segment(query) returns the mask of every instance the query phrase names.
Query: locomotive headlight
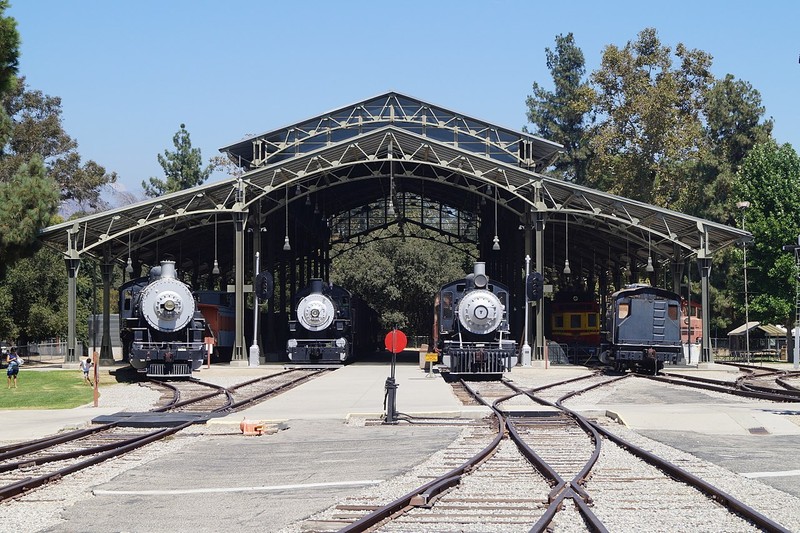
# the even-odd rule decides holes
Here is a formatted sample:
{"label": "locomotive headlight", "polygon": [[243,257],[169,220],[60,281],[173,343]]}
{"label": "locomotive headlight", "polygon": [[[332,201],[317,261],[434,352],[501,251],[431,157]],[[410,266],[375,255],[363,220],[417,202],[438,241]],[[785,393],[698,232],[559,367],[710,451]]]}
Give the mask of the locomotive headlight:
{"label": "locomotive headlight", "polygon": [[335,344],[337,348],[344,348],[347,344],[347,342],[345,338],[338,338],[337,340],[336,338]]}
{"label": "locomotive headlight", "polygon": [[164,302],[163,306],[166,311],[170,312],[174,311],[175,307],[175,303],[173,300],[169,300],[165,302]]}
{"label": "locomotive headlight", "polygon": [[297,347],[298,345],[298,341],[295,339],[289,339],[287,342],[287,344],[288,348],[293,349]]}

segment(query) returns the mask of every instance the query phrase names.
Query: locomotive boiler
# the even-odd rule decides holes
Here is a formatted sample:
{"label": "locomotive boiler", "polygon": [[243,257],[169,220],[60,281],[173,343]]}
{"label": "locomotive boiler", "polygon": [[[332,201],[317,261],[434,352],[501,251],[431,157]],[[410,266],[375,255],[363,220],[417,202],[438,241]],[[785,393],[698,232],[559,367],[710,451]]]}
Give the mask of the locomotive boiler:
{"label": "locomotive boiler", "polygon": [[517,342],[510,337],[508,310],[509,306],[509,291],[506,285],[489,279],[485,272],[485,263],[477,262],[474,266],[474,272],[461,279],[444,285],[439,292],[436,303],[434,341],[442,356],[443,372],[449,377],[482,377],[489,378],[510,370],[517,362]]}
{"label": "locomotive boiler", "polygon": [[634,284],[612,294],[606,315],[603,340],[601,344],[601,362],[614,365],[615,370],[620,371],[627,369],[654,373],[663,367],[665,360],[676,364],[682,355],[681,322],[681,300],[678,294],[648,285]]}
{"label": "locomotive boiler", "polygon": [[193,370],[199,369],[206,355],[204,340],[206,321],[198,308],[191,288],[178,279],[174,261],[162,261],[160,265],[152,268],[147,276],[129,281],[120,287],[120,335],[124,349],[132,366],[139,372],[151,377],[189,377]]}
{"label": "locomotive boiler", "polygon": [[289,323],[289,338],[287,342],[287,354],[291,364],[306,365],[335,365],[349,362],[359,355],[375,351],[379,334],[378,315],[366,302],[343,287],[333,284],[325,284],[322,279],[312,279],[307,287],[297,293],[295,298],[294,317]]}

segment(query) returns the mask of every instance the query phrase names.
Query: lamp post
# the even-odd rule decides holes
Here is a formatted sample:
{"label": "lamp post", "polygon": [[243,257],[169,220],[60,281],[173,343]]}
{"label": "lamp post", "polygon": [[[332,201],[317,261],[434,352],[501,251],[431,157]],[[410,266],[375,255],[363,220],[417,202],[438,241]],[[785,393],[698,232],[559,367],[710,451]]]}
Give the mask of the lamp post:
{"label": "lamp post", "polygon": [[[745,323],[746,346],[746,362],[750,362],[749,324],[748,290],[747,271],[747,245],[746,240],[743,239],[742,243],[743,249],[743,262],[744,300],[746,324]],[[745,214],[750,205],[750,201],[741,201],[736,203],[736,205],[742,212],[742,228],[745,232]]]}
{"label": "lamp post", "polygon": [[793,252],[795,261],[795,296],[796,312],[794,326],[793,366],[796,371],[800,366],[800,235],[797,239],[797,244],[785,245],[782,247],[783,251],[789,252]]}

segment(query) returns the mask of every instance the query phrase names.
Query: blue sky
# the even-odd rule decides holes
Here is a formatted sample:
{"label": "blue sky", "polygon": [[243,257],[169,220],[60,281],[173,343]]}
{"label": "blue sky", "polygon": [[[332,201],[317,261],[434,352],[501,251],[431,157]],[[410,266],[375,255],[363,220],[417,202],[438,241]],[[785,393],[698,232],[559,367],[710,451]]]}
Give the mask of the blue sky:
{"label": "blue sky", "polygon": [[20,68],[30,87],[61,98],[65,131],[78,141],[81,155],[117,172],[124,189],[141,194],[141,182],[151,176],[164,177],[156,154],[173,149],[172,137],[183,122],[206,161],[222,147],[251,134],[263,133],[342,106],[393,90],[515,130],[526,126],[525,101],[534,80],[548,87],[552,83],[545,59],[545,48],[554,46],[554,36],[571,32],[585,55],[588,73],[597,68],[606,44],[624,45],[646,27],[656,27],[663,44],[674,46],[680,42],[714,55],[713,72],[719,78],[729,73],[752,84],[761,94],[767,116],[775,119],[774,137],[800,150],[800,41],[797,37],[800,3],[793,0],[754,3],[741,1],[605,2],[574,1],[570,2],[440,0],[360,1],[309,0],[302,2],[175,0],[12,0],[7,15],[16,18],[22,40]]}

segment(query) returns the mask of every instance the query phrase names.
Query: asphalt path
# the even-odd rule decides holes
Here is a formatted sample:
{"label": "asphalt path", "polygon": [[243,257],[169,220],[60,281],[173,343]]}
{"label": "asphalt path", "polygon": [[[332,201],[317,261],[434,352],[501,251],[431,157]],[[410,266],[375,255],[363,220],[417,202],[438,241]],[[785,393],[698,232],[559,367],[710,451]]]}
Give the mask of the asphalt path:
{"label": "asphalt path", "polygon": [[125,472],[107,483],[94,487],[94,496],[64,511],[64,521],[46,532],[160,532],[275,531],[319,511],[368,486],[401,474],[452,442],[462,430],[457,427],[425,427],[406,425],[353,426],[337,420],[297,420],[285,422],[287,428],[271,435],[246,437],[239,434],[215,435],[195,445],[183,447],[179,452]]}

